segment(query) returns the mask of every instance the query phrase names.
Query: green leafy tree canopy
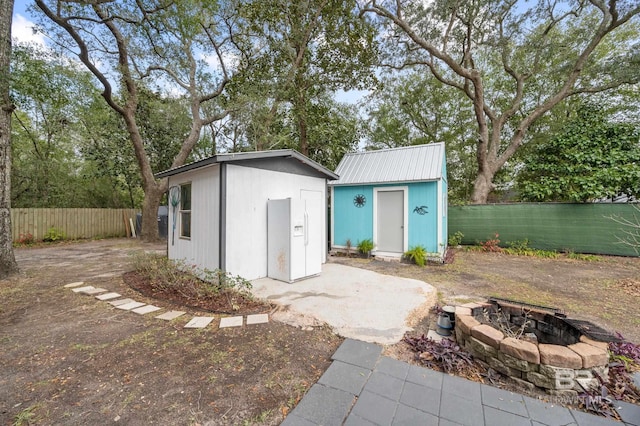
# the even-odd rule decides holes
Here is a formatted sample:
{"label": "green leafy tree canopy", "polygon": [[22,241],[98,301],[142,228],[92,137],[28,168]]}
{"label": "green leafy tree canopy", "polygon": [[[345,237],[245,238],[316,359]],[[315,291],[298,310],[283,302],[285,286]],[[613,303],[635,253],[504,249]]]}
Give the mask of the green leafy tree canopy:
{"label": "green leafy tree canopy", "polygon": [[586,202],[604,198],[611,198],[623,194],[636,197],[640,196],[640,129],[637,125],[610,120],[601,107],[587,104],[578,109],[576,118],[567,123],[564,131],[547,142],[540,142],[524,160],[525,166],[518,178],[519,189],[523,200],[532,201],[553,201]]}

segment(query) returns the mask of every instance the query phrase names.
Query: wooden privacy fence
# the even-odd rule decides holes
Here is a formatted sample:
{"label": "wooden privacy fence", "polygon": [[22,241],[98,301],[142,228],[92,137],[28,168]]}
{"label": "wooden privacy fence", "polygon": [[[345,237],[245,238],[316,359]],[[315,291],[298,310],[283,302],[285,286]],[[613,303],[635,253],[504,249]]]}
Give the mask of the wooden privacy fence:
{"label": "wooden privacy fence", "polygon": [[496,233],[499,234],[500,245],[510,242],[528,240],[530,247],[539,249],[613,255],[636,256],[635,251],[628,245],[620,244],[619,237],[623,236],[625,227],[610,218],[615,216],[627,218],[632,221],[640,221],[640,214],[633,204],[613,203],[570,204],[560,203],[519,203],[513,204],[455,206],[449,207],[448,224],[449,236],[460,230],[464,235],[462,244],[472,244],[494,238]]}
{"label": "wooden privacy fence", "polygon": [[32,234],[35,240],[42,240],[52,227],[62,231],[66,238],[72,239],[81,238],[108,237],[122,237],[126,236],[125,220],[133,219],[134,224],[138,209],[107,209],[73,208],[15,208],[11,210],[12,230],[13,241],[19,241],[21,235]]}

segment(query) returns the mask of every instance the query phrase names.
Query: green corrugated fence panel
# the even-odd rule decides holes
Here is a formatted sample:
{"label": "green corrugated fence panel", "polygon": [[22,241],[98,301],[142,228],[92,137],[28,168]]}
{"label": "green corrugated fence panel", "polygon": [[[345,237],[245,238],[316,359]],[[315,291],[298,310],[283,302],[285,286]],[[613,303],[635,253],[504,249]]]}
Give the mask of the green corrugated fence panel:
{"label": "green corrugated fence panel", "polygon": [[619,243],[618,237],[622,237],[623,226],[611,219],[612,216],[624,217],[630,220],[640,220],[640,212],[631,204],[604,203],[590,204],[523,203],[517,204],[454,206],[449,207],[448,226],[450,236],[457,231],[464,233],[463,244],[472,244],[492,238],[498,233],[502,245],[508,242],[528,239],[530,247],[539,249],[599,254],[631,256],[637,255],[632,247]]}

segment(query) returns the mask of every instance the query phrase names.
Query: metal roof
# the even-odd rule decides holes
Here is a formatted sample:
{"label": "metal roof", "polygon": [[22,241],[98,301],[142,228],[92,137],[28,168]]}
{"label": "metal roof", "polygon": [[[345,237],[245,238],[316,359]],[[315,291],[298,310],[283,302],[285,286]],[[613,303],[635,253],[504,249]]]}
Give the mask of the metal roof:
{"label": "metal roof", "polygon": [[442,178],[445,149],[444,143],[431,143],[433,144],[419,145],[346,154],[341,161],[336,169],[339,179],[329,183],[333,185],[344,185],[401,182],[437,180]]}
{"label": "metal roof", "polygon": [[163,171],[155,174],[156,178],[162,178],[214,164],[219,163],[240,162],[273,158],[292,158],[324,175],[328,179],[338,179],[338,175],[316,162],[296,151],[292,149],[281,149],[279,150],[242,152],[234,153],[219,154],[188,164]]}

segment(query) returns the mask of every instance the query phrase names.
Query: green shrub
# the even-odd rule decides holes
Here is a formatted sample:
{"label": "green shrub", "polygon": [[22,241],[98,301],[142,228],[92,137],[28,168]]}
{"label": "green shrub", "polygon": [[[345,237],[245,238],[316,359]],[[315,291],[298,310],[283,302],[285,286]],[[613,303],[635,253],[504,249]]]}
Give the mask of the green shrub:
{"label": "green shrub", "polygon": [[201,269],[196,266],[180,260],[174,261],[163,255],[144,253],[134,255],[132,262],[134,270],[149,280],[151,286],[161,291],[174,291],[188,297],[200,297],[204,298],[216,296],[227,291],[234,291],[240,293],[247,298],[252,298],[249,290],[253,287],[249,281],[239,276],[235,276],[218,269],[213,270]]}
{"label": "green shrub", "polygon": [[458,231],[448,237],[448,245],[454,247],[460,245],[464,236],[464,234],[460,231]]}
{"label": "green shrub", "polygon": [[357,246],[358,249],[362,254],[369,255],[372,250],[373,250],[374,246],[373,241],[370,239],[366,239],[361,241],[360,241]]}
{"label": "green shrub", "polygon": [[61,240],[64,240],[66,236],[63,230],[62,230],[58,228],[52,227],[48,229],[43,238],[43,241],[48,242],[53,242]]}
{"label": "green shrub", "polygon": [[427,256],[427,251],[422,245],[418,245],[411,248],[411,249],[404,253],[404,257],[408,260],[414,263],[419,266],[423,266],[426,264]]}

